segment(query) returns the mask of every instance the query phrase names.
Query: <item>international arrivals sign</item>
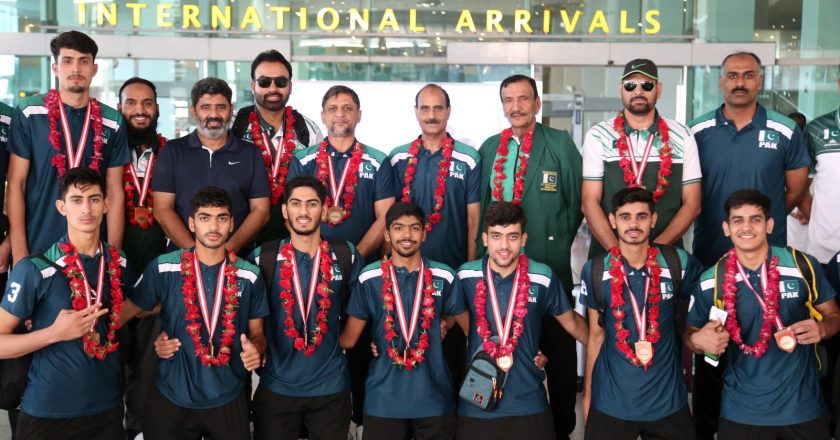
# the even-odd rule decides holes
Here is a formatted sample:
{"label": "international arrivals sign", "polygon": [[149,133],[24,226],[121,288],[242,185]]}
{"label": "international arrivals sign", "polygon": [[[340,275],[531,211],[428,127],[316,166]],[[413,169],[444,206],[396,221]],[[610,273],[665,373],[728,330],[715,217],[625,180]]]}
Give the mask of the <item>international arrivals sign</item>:
{"label": "international arrivals sign", "polygon": [[561,35],[585,33],[623,35],[658,34],[661,30],[659,9],[649,9],[641,12],[641,18],[623,9],[609,16],[604,9],[546,9],[535,11],[523,9],[506,12],[496,9],[451,11],[444,15],[442,11],[426,8],[414,8],[395,11],[392,7],[373,11],[368,8],[350,8],[345,11],[330,7],[315,8],[285,6],[280,2],[262,5],[232,8],[232,6],[161,3],[151,5],[141,2],[130,2],[120,5],[112,1],[87,2],[76,4],[78,25],[102,27],[130,26],[135,28],[169,30],[243,30],[273,32],[316,32],[320,31],[391,32],[418,34],[427,32],[424,22],[434,12],[441,16],[436,18],[435,23],[441,23],[440,17],[452,18],[445,31],[458,33],[541,34]]}

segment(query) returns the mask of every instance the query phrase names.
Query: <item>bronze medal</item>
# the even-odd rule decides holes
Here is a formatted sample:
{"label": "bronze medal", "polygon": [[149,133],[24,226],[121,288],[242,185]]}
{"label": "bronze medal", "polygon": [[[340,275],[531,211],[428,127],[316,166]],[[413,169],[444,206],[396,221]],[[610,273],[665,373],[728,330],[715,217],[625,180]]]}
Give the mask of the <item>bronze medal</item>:
{"label": "bronze medal", "polygon": [[789,328],[785,328],[778,331],[774,334],[778,347],[783,350],[787,352],[793,352],[797,344],[795,336],[793,332]]}
{"label": "bronze medal", "polygon": [[513,357],[510,355],[505,355],[507,356],[502,356],[496,359],[497,366],[506,372],[509,371],[513,364]]}
{"label": "bronze medal", "polygon": [[151,208],[143,207],[144,206],[139,206],[134,208],[134,218],[138,225],[142,228],[148,227],[151,223],[152,212]]}
{"label": "bronze medal", "polygon": [[100,342],[100,335],[98,332],[94,332],[92,331],[86,335],[87,339],[97,344],[101,343]]}
{"label": "bronze medal", "polygon": [[332,224],[336,224],[340,223],[343,219],[345,214],[345,210],[338,206],[332,206],[327,209],[327,220]]}
{"label": "bronze medal", "polygon": [[640,340],[635,343],[635,349],[636,355],[639,360],[643,365],[647,365],[651,360],[653,356],[653,352],[651,343],[647,341]]}

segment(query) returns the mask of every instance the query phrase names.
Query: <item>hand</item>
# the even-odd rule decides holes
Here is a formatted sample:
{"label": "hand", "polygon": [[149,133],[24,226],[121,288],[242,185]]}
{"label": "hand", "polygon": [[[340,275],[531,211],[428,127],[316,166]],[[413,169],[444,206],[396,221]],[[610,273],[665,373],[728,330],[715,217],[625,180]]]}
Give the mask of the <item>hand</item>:
{"label": "hand", "polygon": [[723,328],[719,321],[715,320],[709,322],[696,332],[690,335],[691,342],[695,347],[699,348],[705,352],[711,354],[718,355],[724,352],[729,342],[729,334]]}
{"label": "hand", "polygon": [[792,216],[798,221],[800,225],[807,225],[809,222],[809,218],[808,218],[797,208],[789,214]]}
{"label": "hand", "polygon": [[160,359],[171,359],[181,346],[179,339],[174,338],[170,340],[168,334],[163,330],[154,342],[155,352]]}
{"label": "hand", "polygon": [[250,372],[260,366],[260,354],[256,346],[248,339],[244,333],[242,333],[240,339],[242,347],[242,351],[240,354],[245,369]]}
{"label": "hand", "polygon": [[447,323],[442,318],[440,321],[440,327],[441,340],[442,342],[445,338],[447,333]]}
{"label": "hand", "polygon": [[548,358],[540,351],[538,351],[537,355],[533,358],[535,366],[541,370],[544,369],[544,368],[548,361]]}
{"label": "hand", "polygon": [[12,258],[11,249],[11,243],[9,238],[5,238],[0,245],[0,273],[6,273],[9,269]]}
{"label": "hand", "polygon": [[93,321],[109,312],[107,308],[100,309],[101,305],[97,303],[86,308],[78,311],[67,309],[60,311],[54,322],[50,327],[54,341],[67,341],[79,338],[90,332]]}
{"label": "hand", "polygon": [[379,355],[378,348],[375,343],[371,342],[370,346],[373,357],[378,357]]}
{"label": "hand", "polygon": [[804,344],[804,345],[817,343],[822,339],[819,324],[813,319],[809,319],[811,318],[795,323],[789,326],[790,330],[794,332],[798,344]]}

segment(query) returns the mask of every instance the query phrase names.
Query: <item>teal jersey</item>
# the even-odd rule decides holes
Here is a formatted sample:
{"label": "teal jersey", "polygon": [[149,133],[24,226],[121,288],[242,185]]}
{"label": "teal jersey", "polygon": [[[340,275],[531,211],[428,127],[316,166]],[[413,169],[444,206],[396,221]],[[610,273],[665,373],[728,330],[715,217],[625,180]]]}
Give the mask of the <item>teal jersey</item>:
{"label": "teal jersey", "polygon": [[[138,281],[131,299],[139,307],[145,310],[151,310],[160,302],[160,317],[163,329],[170,337],[180,339],[181,346],[171,359],[159,359],[156,385],[161,394],[178,406],[193,409],[217,408],[231,402],[245,389],[246,379],[250,374],[244,367],[240,356],[242,349],[239,335],[249,333],[249,320],[260,319],[269,314],[266,302],[265,285],[257,267],[241,259],[235,260],[237,292],[237,304],[233,321],[235,335],[230,346],[230,359],[227,365],[217,366],[205,366],[196,355],[197,350],[187,327],[192,322],[201,323],[199,341],[206,345],[209,339],[208,329],[201,316],[194,321],[187,321],[183,290],[184,280],[181,267],[182,249],[158,257],[149,264]],[[221,262],[212,266],[200,265],[208,311],[212,311]],[[220,313],[212,340],[213,345],[217,354],[221,343],[224,313]]]}
{"label": "teal jersey", "polygon": [[[737,423],[761,426],[779,426],[799,424],[815,419],[826,412],[820,388],[818,367],[814,346],[798,344],[792,353],[781,350],[771,335],[766,353],[759,358],[744,354],[731,339],[725,354],[729,358],[724,374],[724,383],[721,406],[721,417]],[[784,248],[772,246],[768,257],[778,257],[779,285],[779,316],[783,325],[787,326],[809,318],[809,312],[805,305],[808,298],[808,289],[790,251]],[[763,320],[763,312],[754,294],[745,284],[740,275],[736,273],[737,292],[735,308],[744,343],[750,345],[757,341]],[[688,320],[689,325],[700,328],[707,324],[715,293],[715,266],[704,271],[693,291]],[[815,304],[821,304],[834,299],[835,293],[816,259],[806,255],[811,262],[815,273],[814,286],[818,293]],[[760,272],[744,268],[748,281],[757,292],[762,292]],[[721,260],[719,273],[720,283],[725,273],[725,262]],[[717,296],[722,301],[723,291],[719,285]],[[779,330],[773,325],[771,332]]]}
{"label": "teal jersey", "polygon": [[[109,354],[101,361],[87,355],[84,351],[83,340],[79,338],[48,345],[34,352],[21,407],[23,411],[30,415],[47,418],[71,418],[101,413],[122,407],[124,379],[122,368],[123,359],[119,350]],[[32,323],[32,331],[44,330],[52,325],[61,311],[73,309],[69,284],[65,275],[54,266],[66,267],[64,252],[59,248],[59,244],[68,242],[64,236],[44,252],[44,256],[51,264],[35,256],[24,257],[11,271],[0,307],[21,321],[29,319]],[[97,286],[100,253],[92,257],[80,254],[80,260],[93,290],[102,296],[103,307],[110,309],[113,297],[108,273],[104,278],[104,286]],[[130,295],[134,276],[126,266],[125,258],[121,255],[120,259],[122,292],[125,299]],[[101,342],[106,340],[110,319],[108,313],[96,321],[95,330],[100,336]],[[110,252],[105,251],[106,269],[111,261]]]}
{"label": "teal jersey", "polygon": [[[676,332],[675,311],[680,301],[688,301],[693,286],[703,268],[698,261],[681,249],[676,249],[681,263],[680,299],[675,297],[671,270],[660,252],[656,260],[662,269],[660,275],[660,288],[661,296],[657,321],[661,339],[653,345],[654,355],[648,368],[636,367],[618,350],[615,326],[614,308],[610,306],[612,302],[610,267],[611,255],[603,255],[604,271],[600,280],[592,280],[591,260],[584,265],[581,276],[582,281],[580,303],[600,313],[603,318],[604,339],[592,372],[592,407],[617,419],[637,421],[655,421],[676,413],[686,404],[687,393],[683,380],[679,355],[682,342]],[[622,294],[626,302],[621,308],[625,317],[622,323],[630,333],[627,341],[631,348],[640,337],[628,294],[632,294],[639,306],[650,310],[649,304],[644,302],[645,286],[649,278],[646,268],[633,268],[624,260],[624,268],[630,288],[625,285]],[[603,303],[600,309],[595,298],[594,283],[600,283]]]}
{"label": "teal jersey", "polygon": [[[400,326],[396,306],[391,313],[397,335],[389,344],[385,337],[385,323],[386,315],[382,294],[383,284],[381,262],[372,263],[363,269],[347,309],[347,314],[368,322],[373,334],[373,341],[381,353],[370,364],[365,387],[364,413],[377,417],[403,419],[415,419],[441,416],[455,411],[456,405],[455,385],[451,377],[444,357],[441,340],[440,325],[442,317],[459,315],[465,311],[463,296],[452,286],[458,282],[454,270],[443,264],[424,259],[424,265],[430,269],[433,287],[434,315],[427,330],[421,329],[422,311],[418,316],[415,333],[411,335],[410,348],[416,348],[422,331],[427,331],[429,345],[419,366],[409,371],[394,364],[387,351],[393,349],[402,354],[407,346]],[[394,267],[396,280],[392,280],[398,286],[408,326],[413,305],[420,271],[409,272],[404,267]]]}
{"label": "teal jersey", "polygon": [[807,251],[823,263],[829,262],[831,258],[840,248],[840,234],[836,233],[837,219],[840,214],[840,198],[836,189],[837,184],[840,180],[840,108],[812,120],[807,126],[805,132],[812,163],[812,177],[813,201],[810,220],[808,227],[808,240]]}
{"label": "teal jersey", "polygon": [[[30,252],[41,252],[57,240],[67,229],[66,220],[55,208],[55,202],[58,198],[58,185],[59,175],[53,160],[58,153],[50,142],[50,124],[47,109],[44,102],[45,95],[37,95],[23,99],[19,104],[12,118],[8,144],[8,152],[30,162],[26,181],[25,212],[27,243]],[[102,118],[102,158],[99,164],[99,170],[104,177],[108,168],[121,167],[131,161],[127,143],[125,123],[122,116],[117,110],[100,103]],[[64,104],[73,143],[77,143],[84,125],[87,107],[77,109]],[[94,150],[94,130],[91,124],[80,166],[89,167]],[[61,154],[67,155],[64,136],[60,135]],[[58,120],[59,134],[63,132]]]}

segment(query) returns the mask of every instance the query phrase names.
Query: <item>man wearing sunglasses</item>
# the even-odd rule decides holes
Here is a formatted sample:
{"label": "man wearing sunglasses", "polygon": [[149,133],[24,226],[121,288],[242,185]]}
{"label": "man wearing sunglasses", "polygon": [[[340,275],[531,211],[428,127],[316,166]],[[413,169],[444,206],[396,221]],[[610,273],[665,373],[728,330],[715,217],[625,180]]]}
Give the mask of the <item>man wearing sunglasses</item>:
{"label": "man wearing sunglasses", "polygon": [[618,241],[607,219],[606,213],[610,211],[609,200],[604,194],[614,194],[625,187],[644,187],[653,193],[659,220],[650,235],[655,243],[669,245],[679,242],[700,210],[700,187],[701,173],[696,144],[688,128],[676,121],[662,117],[655,108],[662,91],[656,64],[649,59],[635,59],[626,64],[619,85],[619,92],[624,110],[615,117],[599,123],[588,131],[583,146],[583,164],[582,207],[588,224],[594,238],[590,247],[590,257],[595,257],[618,245]]}
{"label": "man wearing sunglasses", "polygon": [[[727,56],[722,63],[719,84],[724,96],[724,104],[689,123],[697,143],[703,177],[701,210],[694,227],[694,254],[705,267],[711,266],[731,247],[731,243],[719,226],[726,220],[724,211],[719,208],[733,192],[742,188],[754,188],[771,198],[770,216],[776,224],[767,236],[770,246],[786,246],[786,215],[804,199],[807,188],[809,158],[803,135],[794,121],[757,103],[757,96],[763,81],[760,59],[754,53],[738,52]],[[723,367],[710,367],[699,354],[696,359],[693,405],[698,439],[710,439],[717,429]]]}
{"label": "man wearing sunglasses", "polygon": [[259,53],[251,65],[251,89],[255,104],[238,109],[232,128],[234,136],[255,144],[260,150],[264,159],[272,192],[269,222],[257,237],[258,244],[288,236],[280,208],[280,201],[288,170],[288,165],[294,152],[323,141],[323,136],[317,124],[287,105],[292,91],[292,66],[285,56],[274,49]]}

